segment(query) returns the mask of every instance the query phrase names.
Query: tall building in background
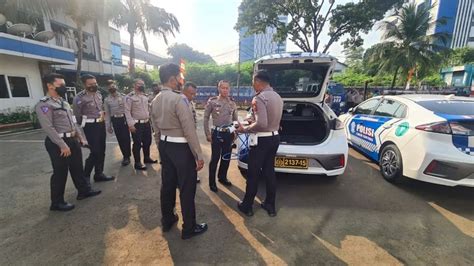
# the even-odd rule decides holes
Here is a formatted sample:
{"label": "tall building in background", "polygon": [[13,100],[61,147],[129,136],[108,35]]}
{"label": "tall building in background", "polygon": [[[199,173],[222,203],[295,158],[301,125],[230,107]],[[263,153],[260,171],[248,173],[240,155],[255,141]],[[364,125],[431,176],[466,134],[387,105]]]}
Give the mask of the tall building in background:
{"label": "tall building in background", "polygon": [[[254,60],[269,54],[282,53],[286,51],[286,40],[282,42],[274,42],[274,36],[277,30],[273,27],[268,27],[265,33],[255,34],[249,36],[245,36],[248,30],[246,27],[240,29],[239,34],[240,47],[239,48],[239,58],[240,62],[242,62]],[[279,16],[279,20],[284,23],[287,23],[288,17],[286,16]]]}
{"label": "tall building in background", "polygon": [[474,19],[473,15],[474,9],[474,0],[416,0],[417,6],[428,5],[433,5],[434,7],[431,12],[433,18],[438,19],[445,19],[446,24],[442,25],[437,25],[430,33],[438,33],[445,32],[451,35],[447,46],[451,48],[474,47]]}

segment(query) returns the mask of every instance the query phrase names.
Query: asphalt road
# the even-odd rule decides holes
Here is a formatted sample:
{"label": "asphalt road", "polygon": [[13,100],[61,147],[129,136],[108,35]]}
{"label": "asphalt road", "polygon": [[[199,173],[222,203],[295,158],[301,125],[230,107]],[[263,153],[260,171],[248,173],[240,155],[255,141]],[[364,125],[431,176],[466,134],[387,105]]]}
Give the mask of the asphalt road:
{"label": "asphalt road", "polygon": [[[209,230],[206,234],[186,241],[180,239],[180,225],[167,233],[161,233],[160,214],[160,165],[154,165],[145,172],[136,172],[130,167],[120,167],[120,152],[114,136],[108,138],[105,174],[117,176],[116,182],[93,184],[104,192],[98,197],[75,202],[76,193],[69,178],[65,198],[76,205],[76,209],[67,213],[49,212],[49,180],[52,170],[43,142],[45,135],[41,132],[0,137],[0,264],[42,265],[153,264],[210,264],[249,265],[274,264],[307,265],[312,264],[349,265],[474,265],[474,189],[461,187],[445,187],[409,180],[398,185],[393,185],[383,180],[376,165],[351,149],[347,172],[336,179],[320,176],[280,175],[278,179],[277,205],[278,217],[271,218],[255,204],[255,217],[247,218],[236,211],[237,200],[243,197],[245,182],[233,161],[228,175],[234,186],[228,189],[221,187],[217,195],[209,190],[207,180],[207,168],[199,173],[202,181],[198,186],[196,201],[198,222],[208,222]],[[201,126],[199,131],[207,163],[210,156],[210,146],[205,142]],[[259,198],[264,199],[264,183],[259,189]],[[152,146],[152,157],[158,158],[156,147]]]}

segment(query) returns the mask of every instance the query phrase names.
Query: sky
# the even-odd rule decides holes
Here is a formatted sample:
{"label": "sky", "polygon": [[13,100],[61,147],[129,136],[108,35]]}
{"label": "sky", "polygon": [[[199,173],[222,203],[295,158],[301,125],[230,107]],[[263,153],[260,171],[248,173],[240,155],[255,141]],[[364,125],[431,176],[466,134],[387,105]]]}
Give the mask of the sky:
{"label": "sky", "polygon": [[[180,32],[174,37],[170,36],[168,44],[171,45],[175,43],[184,43],[201,52],[211,55],[217,63],[224,64],[237,62],[238,58],[238,32],[233,29],[238,17],[238,10],[241,0],[150,0],[155,5],[161,7],[176,16],[180,24]],[[160,37],[149,33],[148,38],[150,52],[163,57],[167,57],[167,46]],[[364,47],[369,47],[380,40],[380,32],[373,30],[368,35],[363,37],[365,41]],[[343,47],[339,44],[333,44],[328,52],[335,57],[344,62]],[[122,29],[121,34],[122,42],[129,43],[129,36],[127,32]],[[287,51],[299,51],[300,49],[289,41],[287,43]],[[138,47],[143,48],[141,37],[136,36],[135,43]],[[328,38],[326,33],[322,32],[322,43],[326,42]],[[344,4],[352,0],[336,0],[336,4]]]}

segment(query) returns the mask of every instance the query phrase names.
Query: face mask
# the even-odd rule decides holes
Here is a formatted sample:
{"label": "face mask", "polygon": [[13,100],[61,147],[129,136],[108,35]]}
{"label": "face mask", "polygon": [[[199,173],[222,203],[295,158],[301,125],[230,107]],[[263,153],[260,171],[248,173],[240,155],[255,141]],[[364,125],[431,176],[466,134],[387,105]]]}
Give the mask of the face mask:
{"label": "face mask", "polygon": [[91,92],[97,92],[98,88],[99,87],[95,85],[91,87],[87,87],[87,90]]}
{"label": "face mask", "polygon": [[62,87],[56,87],[55,89],[59,96],[63,98],[65,98],[66,92],[67,92],[67,88],[64,86],[60,86]]}
{"label": "face mask", "polygon": [[145,86],[143,85],[139,86],[138,85],[138,89],[140,92],[144,92],[145,90]]}
{"label": "face mask", "polygon": [[110,93],[114,93],[118,90],[114,87],[110,87],[112,88],[109,88],[109,91]]}

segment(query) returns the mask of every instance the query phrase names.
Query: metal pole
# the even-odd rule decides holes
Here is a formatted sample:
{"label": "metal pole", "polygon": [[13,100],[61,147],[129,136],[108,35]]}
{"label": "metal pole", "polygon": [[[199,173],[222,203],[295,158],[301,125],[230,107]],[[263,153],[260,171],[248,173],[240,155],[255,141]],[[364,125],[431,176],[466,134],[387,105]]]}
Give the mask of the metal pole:
{"label": "metal pole", "polygon": [[237,72],[238,70],[237,81],[237,96],[238,104],[241,105],[240,100],[240,84],[241,72],[240,65],[241,51],[240,53],[241,47],[241,41],[239,37],[239,44],[238,61]]}

